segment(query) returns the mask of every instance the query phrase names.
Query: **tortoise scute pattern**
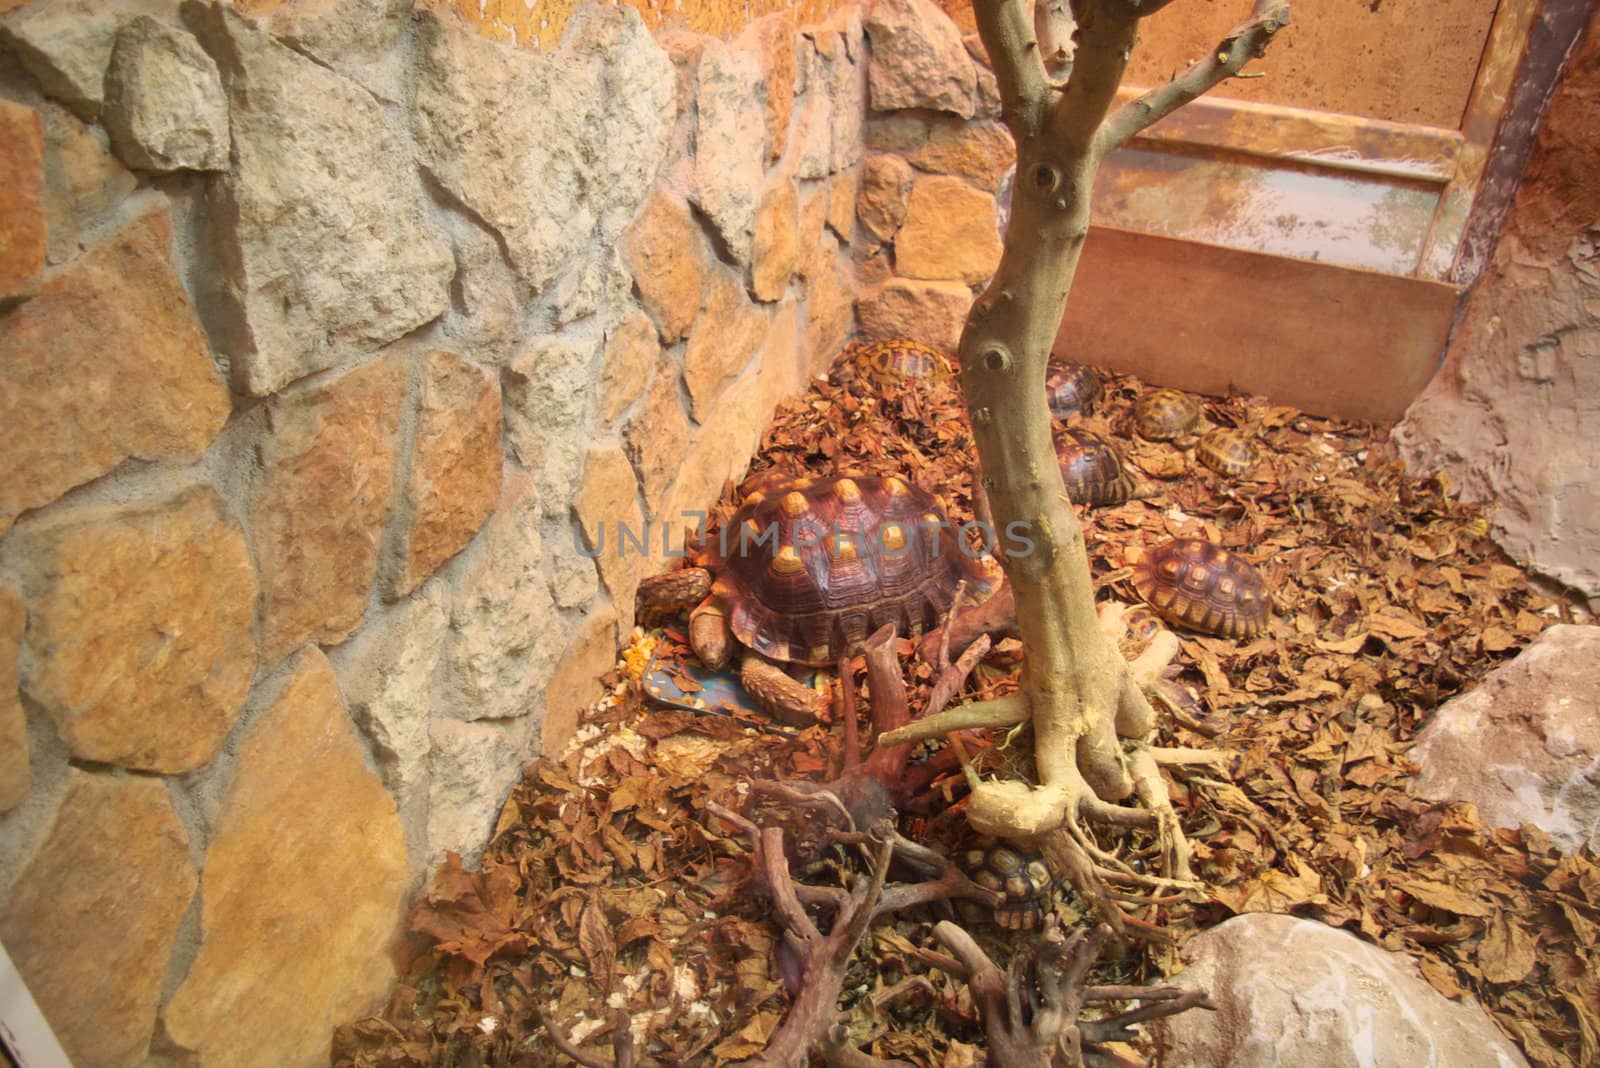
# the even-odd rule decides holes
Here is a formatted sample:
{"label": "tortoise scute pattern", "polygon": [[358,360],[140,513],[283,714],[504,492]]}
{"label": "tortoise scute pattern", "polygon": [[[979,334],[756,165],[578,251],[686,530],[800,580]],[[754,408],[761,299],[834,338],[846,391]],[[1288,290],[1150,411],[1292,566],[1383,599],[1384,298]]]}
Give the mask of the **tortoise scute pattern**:
{"label": "tortoise scute pattern", "polygon": [[1134,568],[1133,582],[1140,596],[1163,617],[1176,624],[1230,639],[1254,638],[1265,629],[1271,612],[1271,600],[1260,573],[1244,559],[1229,551],[1200,538],[1179,538],[1163,543],[1148,553]]}
{"label": "tortoise scute pattern", "polygon": [[874,342],[862,348],[857,358],[864,375],[875,385],[884,388],[909,382],[926,380],[944,372],[948,362],[940,352],[919,342],[903,338],[893,338]]}
{"label": "tortoise scute pattern", "polygon": [[1059,420],[1066,420],[1074,416],[1091,414],[1100,397],[1102,388],[1099,376],[1090,368],[1076,364],[1052,365],[1046,379],[1047,397],[1052,416]]}
{"label": "tortoise scute pattern", "polygon": [[974,599],[988,590],[992,582],[976,560],[967,555],[935,498],[899,479],[861,476],[795,481],[749,498],[729,522],[716,544],[712,598],[727,614],[734,636],[756,653],[775,660],[827,667],[885,623],[895,623],[901,636],[914,636],[937,625],[949,608],[963,579]]}
{"label": "tortoise scute pattern", "polygon": [[1137,483],[1113,443],[1097,434],[1074,427],[1066,427],[1057,432],[1056,453],[1067,495],[1072,502],[1093,507],[1125,503],[1136,493]]}
{"label": "tortoise scute pattern", "polygon": [[969,849],[960,856],[960,864],[977,885],[1004,895],[1004,899],[995,909],[995,920],[1001,927],[1011,930],[1027,930],[1039,927],[1045,914],[1055,903],[1055,880],[1042,858],[1026,854],[1009,845],[996,844],[985,848]]}
{"label": "tortoise scute pattern", "polygon": [[1175,389],[1159,388],[1142,393],[1134,405],[1133,414],[1134,426],[1140,435],[1151,441],[1171,441],[1190,435],[1201,419],[1201,410],[1197,401],[1186,393]]}
{"label": "tortoise scute pattern", "polygon": [[1236,477],[1246,475],[1260,459],[1259,451],[1247,435],[1239,430],[1227,428],[1220,428],[1205,435],[1196,447],[1196,455],[1204,465],[1220,474]]}

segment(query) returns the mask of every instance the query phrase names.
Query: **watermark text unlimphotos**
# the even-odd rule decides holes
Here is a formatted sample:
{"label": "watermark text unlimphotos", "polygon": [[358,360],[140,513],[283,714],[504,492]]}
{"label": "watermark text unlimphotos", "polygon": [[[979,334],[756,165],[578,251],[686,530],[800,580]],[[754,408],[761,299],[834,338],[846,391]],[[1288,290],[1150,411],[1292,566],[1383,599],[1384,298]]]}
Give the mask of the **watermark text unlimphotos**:
{"label": "watermark text unlimphotos", "polygon": [[[947,538],[967,556],[975,559],[990,553],[998,542],[1007,557],[1025,557],[1036,551],[1030,524],[1019,521],[1007,525],[1001,542],[993,525],[978,520],[956,525],[944,520],[922,519],[915,523],[884,523],[869,531],[846,530],[837,523],[829,524],[803,519],[793,524],[791,537],[780,546],[781,525],[775,520],[760,528],[750,521],[732,529],[725,523],[717,533],[716,548],[723,559],[764,553],[774,557],[785,544],[797,551],[822,547],[835,556],[869,550],[883,558],[898,558],[915,555],[930,559],[942,552]],[[674,548],[674,532],[692,526],[691,544],[704,543],[708,514],[701,511],[683,511],[681,524],[645,522],[637,527],[624,522],[598,522],[592,542],[574,522],[573,541],[576,552],[592,559],[608,552],[620,558],[631,554],[648,557],[657,548],[662,557],[678,559],[688,555],[683,548]]]}

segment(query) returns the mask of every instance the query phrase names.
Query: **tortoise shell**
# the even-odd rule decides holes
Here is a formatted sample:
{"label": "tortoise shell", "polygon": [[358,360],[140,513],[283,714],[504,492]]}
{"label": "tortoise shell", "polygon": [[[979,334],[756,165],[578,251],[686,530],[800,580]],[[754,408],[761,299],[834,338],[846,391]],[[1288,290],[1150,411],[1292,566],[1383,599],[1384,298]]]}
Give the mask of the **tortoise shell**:
{"label": "tortoise shell", "polygon": [[1222,475],[1237,477],[1245,475],[1259,462],[1260,452],[1248,436],[1242,431],[1229,428],[1218,428],[1203,436],[1196,447],[1196,455],[1205,466]]}
{"label": "tortoise shell", "polygon": [[1254,566],[1232,552],[1201,538],[1175,538],[1152,549],[1134,567],[1133,583],[1140,596],[1161,615],[1172,622],[1202,632],[1235,639],[1253,638],[1265,629],[1271,610],[1271,600],[1264,581]]}
{"label": "tortoise shell", "polygon": [[1134,425],[1140,435],[1151,441],[1171,441],[1184,437],[1193,431],[1201,418],[1201,410],[1197,401],[1186,393],[1175,389],[1159,388],[1142,393],[1133,407]]}
{"label": "tortoise shell", "polygon": [[1137,483],[1114,444],[1105,438],[1077,427],[1065,427],[1056,434],[1056,454],[1069,499],[1074,503],[1095,506],[1121,504],[1132,498],[1137,489]]}
{"label": "tortoise shell", "polygon": [[1046,379],[1047,399],[1052,416],[1059,420],[1067,420],[1075,415],[1090,415],[1101,394],[1101,382],[1097,374],[1089,368],[1078,364],[1065,364],[1052,367]]}
{"label": "tortoise shell", "polygon": [[780,482],[747,498],[709,548],[709,566],[715,575],[710,599],[727,616],[733,635],[748,648],[771,660],[817,666],[830,666],[884,624],[894,622],[901,636],[916,636],[938,624],[951,607],[960,581],[975,601],[995,585],[932,496],[896,477],[843,476]]}
{"label": "tortoise shell", "polygon": [[870,343],[861,349],[857,357],[859,367],[867,379],[878,388],[887,388],[908,382],[925,380],[945,372],[949,365],[943,354],[924,344],[905,338],[892,338]]}
{"label": "tortoise shell", "polygon": [[1056,901],[1055,882],[1050,870],[1041,857],[1024,853],[1011,844],[999,843],[987,847],[966,850],[960,857],[960,863],[974,883],[1005,896],[995,909],[994,918],[1001,927],[1011,930],[1028,930],[1039,926]]}

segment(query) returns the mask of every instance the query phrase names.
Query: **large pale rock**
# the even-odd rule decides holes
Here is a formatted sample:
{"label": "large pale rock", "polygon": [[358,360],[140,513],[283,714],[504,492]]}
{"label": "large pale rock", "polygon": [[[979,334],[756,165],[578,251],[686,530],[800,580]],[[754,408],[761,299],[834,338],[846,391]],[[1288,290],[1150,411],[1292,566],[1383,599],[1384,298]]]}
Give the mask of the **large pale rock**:
{"label": "large pale rock", "polygon": [[47,527],[30,533],[22,545],[29,608],[24,675],[24,691],[52,717],[65,744],[80,759],[168,773],[190,771],[211,762],[236,721],[257,662],[252,628],[258,585],[243,536],[212,489],[200,487],[153,506],[90,506],[66,512]]}
{"label": "large pale rock", "polygon": [[562,276],[549,288],[547,301],[541,311],[547,322],[549,331],[557,331],[569,324],[600,314],[608,320],[622,313],[627,306],[633,283],[620,254],[614,247],[592,248],[576,256]]}
{"label": "large pale rock", "polygon": [[499,494],[501,469],[501,400],[497,378],[452,352],[431,351],[423,358],[420,404],[409,484],[405,494],[410,520],[404,532],[395,583],[395,596],[408,595],[469,541],[495,509]]}
{"label": "large pale rock", "polygon": [[487,39],[454,18],[426,13],[419,22],[420,53],[412,124],[424,165],[440,184],[498,232],[525,287],[540,292],[556,275],[563,261],[596,237],[614,239],[644,200],[664,155],[676,111],[673,66],[632,8],[588,6],[576,12],[559,49],[552,55],[531,54]]}
{"label": "large pale rock", "polygon": [[877,111],[922,108],[949,112],[968,120],[975,114],[976,74],[956,26],[938,5],[928,0],[875,0],[864,21],[873,52],[868,74],[872,107]]}
{"label": "large pale rock", "polygon": [[185,831],[161,780],[72,772],[47,838],[20,875],[0,916],[0,939],[73,1063],[84,1068],[131,1068],[146,1062],[168,959],[197,884]]}
{"label": "large pale rock", "polygon": [[26,618],[23,603],[19,594],[8,586],[0,585],[0,813],[10,810],[26,799],[31,787],[31,763],[25,716],[20,699],[18,656]]}
{"label": "large pale rock", "polygon": [[574,631],[555,669],[548,692],[541,732],[541,748],[544,753],[559,758],[576,733],[580,713],[600,698],[604,690],[599,678],[613,668],[617,658],[617,614],[608,602],[599,602]]}
{"label": "large pale rock", "polygon": [[749,264],[757,200],[762,188],[766,150],[761,65],[755,54],[713,39],[705,43],[697,68],[697,119],[695,145],[695,201],[715,227],[738,265]]}
{"label": "large pale rock", "polygon": [[1002,123],[991,121],[963,123],[943,121],[934,124],[926,142],[909,156],[910,163],[923,171],[964,177],[991,193],[996,191],[1005,172],[1015,164],[1016,155],[1013,139]]}
{"label": "large pale rock", "polygon": [[439,718],[431,726],[430,785],[428,832],[430,867],[442,860],[446,851],[458,853],[469,868],[477,866],[506,798],[521,777],[526,764],[536,755],[529,742],[527,721],[473,723]]}
{"label": "large pale rock", "polygon": [[676,363],[663,359],[658,365],[640,407],[624,428],[625,449],[638,474],[644,497],[646,515],[653,518],[657,516],[665,491],[680,468],[691,437],[689,422],[680,399],[679,377]]}
{"label": "large pale rock", "polygon": [[594,393],[592,369],[599,344],[599,330],[579,330],[535,338],[506,365],[503,377],[507,437],[518,462],[534,472],[547,515],[565,516],[582,466],[583,422],[590,398]]}
{"label": "large pale rock", "polygon": [[[624,633],[632,629],[634,603],[638,582],[646,563],[645,553],[653,551],[638,498],[638,481],[624,451],[612,444],[593,444],[587,449],[583,478],[573,510],[578,523],[571,536],[581,536],[585,551],[595,557],[602,579],[619,616],[619,626]],[[646,545],[642,553],[629,534]]]}
{"label": "large pale rock", "polygon": [[898,337],[910,338],[948,352],[955,351],[973,299],[970,289],[959,282],[930,282],[893,278],[876,288],[862,293],[856,303],[863,333],[870,339],[877,340]]}
{"label": "large pale rock", "polygon": [[906,215],[913,178],[911,166],[901,157],[890,153],[870,157],[862,167],[857,214],[863,226],[878,239],[886,242],[892,240]]}
{"label": "large pale rock", "polygon": [[411,19],[416,0],[295,0],[264,12],[263,25],[277,38],[362,85],[385,102],[401,102],[405,73],[406,50],[398,47]]}
{"label": "large pale rock", "polygon": [[782,157],[787,146],[797,81],[796,50],[799,39],[795,25],[787,15],[781,13],[767,16],[753,23],[741,38],[741,43],[748,42],[753,45],[759,57],[765,89],[763,100],[767,138],[767,163],[775,162]]}
{"label": "large pale rock", "polygon": [[42,270],[46,262],[47,236],[44,188],[44,129],[41,115],[33,109],[0,100],[0,299],[19,291]]}
{"label": "large pale rock", "polygon": [[948,176],[931,176],[918,179],[913,185],[904,219],[895,240],[897,272],[905,277],[928,280],[962,281],[970,285],[989,279],[999,262],[1003,245],[995,226],[996,198],[969,185],[961,179]]}
{"label": "large pale rock", "polygon": [[411,598],[391,608],[359,630],[355,636],[334,651],[331,658],[338,684],[353,718],[371,744],[381,776],[403,813],[426,786],[429,728],[433,702],[429,683],[441,656],[449,622],[449,594],[443,580],[428,583]]}
{"label": "large pale rock", "polygon": [[229,102],[235,166],[211,188],[213,222],[227,284],[219,332],[240,388],[255,395],[270,394],[297,378],[372,351],[437,317],[447,308],[454,263],[445,234],[427,217],[422,189],[403,144],[378,102],[363,89],[267,36],[226,6],[184,8],[221,72]]}
{"label": "large pale rock", "polygon": [[275,1065],[287,1068],[328,1064],[333,1026],[379,1009],[395,976],[390,946],[399,930],[406,887],[406,850],[394,802],[369,768],[325,657],[314,647],[301,655],[285,687],[240,741],[238,763],[205,857],[202,878],[201,944],[197,956],[163,1013],[164,1028],[175,1045],[196,1052],[199,1065]]}
{"label": "large pale rock", "polygon": [[763,197],[755,220],[752,259],[752,293],[759,300],[768,302],[780,300],[798,270],[800,257],[798,196],[795,184],[788,176],[780,175],[768,188]]}
{"label": "large pale rock", "polygon": [[268,406],[269,435],[258,447],[263,471],[250,499],[251,527],[263,588],[261,636],[263,662],[274,664],[306,642],[338,643],[358,626],[375,579],[384,527],[392,509],[397,463],[397,429],[407,376],[402,358],[392,355],[351,370],[330,381],[275,397]]}
{"label": "large pale rock", "polygon": [[622,247],[644,305],[658,325],[663,343],[669,344],[685,337],[699,312],[706,276],[711,267],[711,256],[703,234],[683,203],[664,192],[658,192],[629,230]]}
{"label": "large pale rock", "polygon": [[608,330],[601,364],[598,417],[603,425],[611,425],[637,398],[662,352],[657,331],[649,317],[637,307],[629,306],[615,325]]}
{"label": "large pale rock", "polygon": [[706,305],[693,327],[683,359],[684,380],[689,391],[694,419],[703,423],[710,408],[730,382],[742,371],[763,340],[767,325],[767,316],[747,299],[743,285],[725,271],[718,270],[711,275],[707,288]]}
{"label": "large pale rock", "polygon": [[1413,788],[1423,798],[1472,801],[1487,824],[1513,828],[1529,822],[1546,831],[1563,849],[1600,848],[1600,787],[1593,772],[1600,759],[1600,626],[1557,625],[1544,632],[1537,641],[1483,679],[1476,688],[1445,703],[1419,735],[1409,757],[1421,767]]}
{"label": "large pale rock", "polygon": [[549,546],[551,570],[550,588],[557,607],[565,608],[586,608],[594,598],[599,587],[595,561],[582,553],[572,537],[557,536]]}
{"label": "large pale rock", "polygon": [[113,224],[127,197],[137,188],[138,179],[116,159],[100,126],[87,126],[64,107],[46,101],[40,109],[45,122],[45,210],[48,233],[48,262],[53,265],[65,262],[82,251],[82,237]]}
{"label": "large pale rock", "polygon": [[1454,1003],[1431,988],[1408,957],[1376,948],[1345,932],[1310,921],[1279,915],[1241,915],[1187,941],[1182,952],[1191,963],[1171,980],[1180,987],[1206,990],[1218,1012],[1186,1012],[1148,1025],[1167,1063],[1192,1068],[1328,1068],[1335,1065],[1362,1065],[1371,1068],[1413,1068],[1419,1064],[1457,1068],[1525,1068],[1527,1062],[1477,1005]]}
{"label": "large pale rock", "polygon": [[472,548],[456,584],[445,691],[449,699],[439,711],[458,719],[508,719],[522,716],[537,708],[564,640],[565,625],[556,613],[545,572],[539,492],[533,477],[507,464],[502,483],[500,506],[488,525],[484,537]]}
{"label": "large pale rock", "polygon": [[66,105],[87,122],[96,119],[104,99],[104,78],[118,31],[118,10],[101,0],[55,0],[10,17],[0,29],[0,40],[11,45],[29,73],[33,75],[47,95]]}
{"label": "large pale rock", "polygon": [[808,180],[826,177],[830,173],[833,138],[834,107],[828,84],[820,79],[800,98],[799,109],[791,139],[798,147],[794,151],[794,174],[797,179]]}
{"label": "large pale rock", "polygon": [[821,64],[815,78],[827,83],[832,109],[832,119],[830,123],[829,172],[836,173],[854,167],[861,158],[862,130],[866,113],[867,87],[864,65],[863,26],[859,6],[852,5],[834,13],[830,21],[831,33],[817,36],[817,54]]}
{"label": "large pale rock", "polygon": [[120,158],[131,167],[155,172],[223,170],[228,166],[230,142],[227,101],[216,65],[193,38],[150,16],[140,15],[129,20],[119,31],[106,75],[102,121]]}
{"label": "large pale rock", "polygon": [[126,459],[179,460],[199,458],[225,422],[231,406],[227,388],[211,360],[204,335],[169,260],[170,220],[164,211],[153,211],[136,219],[38,288],[33,298],[0,319],[0,456],[0,534],[7,530],[18,513],[47,503],[71,488],[103,475]]}
{"label": "large pale rock", "polygon": [[454,243],[456,275],[452,290],[459,295],[443,321],[444,333],[460,351],[472,353],[474,358],[498,366],[514,354],[524,337],[527,311],[516,276],[492,234],[459,214],[448,220]]}

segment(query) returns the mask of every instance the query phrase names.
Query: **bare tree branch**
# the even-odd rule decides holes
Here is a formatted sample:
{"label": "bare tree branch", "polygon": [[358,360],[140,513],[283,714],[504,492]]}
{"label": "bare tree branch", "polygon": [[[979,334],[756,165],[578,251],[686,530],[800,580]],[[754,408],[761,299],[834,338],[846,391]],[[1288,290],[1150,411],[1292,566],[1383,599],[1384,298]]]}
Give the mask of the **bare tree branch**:
{"label": "bare tree branch", "polygon": [[1022,0],[974,0],[973,7],[979,33],[991,61],[1001,95],[1004,120],[1018,142],[1039,132],[1044,112],[1049,102],[1050,89],[1028,8]]}
{"label": "bare tree branch", "polygon": [[1124,144],[1141,131],[1240,71],[1248,61],[1261,55],[1274,35],[1289,23],[1289,7],[1285,0],[1256,0],[1250,20],[1233,29],[1210,54],[1165,85],[1152,90],[1118,109],[1101,127],[1097,140],[1097,150],[1103,153]]}

